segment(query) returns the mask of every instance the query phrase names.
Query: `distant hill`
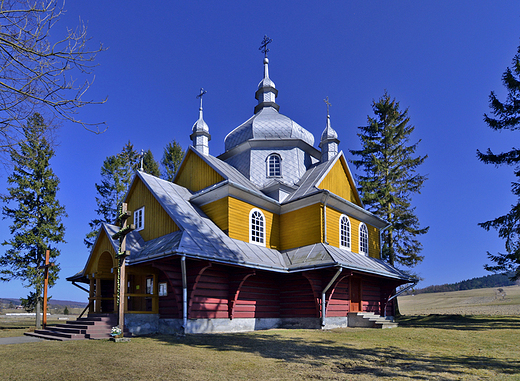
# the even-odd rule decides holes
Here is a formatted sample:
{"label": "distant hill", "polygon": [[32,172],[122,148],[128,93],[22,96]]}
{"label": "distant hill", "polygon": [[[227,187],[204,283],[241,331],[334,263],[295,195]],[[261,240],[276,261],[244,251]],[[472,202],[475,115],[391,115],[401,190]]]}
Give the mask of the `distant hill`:
{"label": "distant hill", "polygon": [[458,291],[485,288],[491,288],[512,286],[519,283],[510,280],[508,274],[494,274],[481,277],[474,278],[451,284],[435,285],[430,286],[420,289],[416,289],[412,291],[408,291],[407,294],[435,293],[442,292]]}
{"label": "distant hill", "polygon": [[[85,302],[68,301],[51,299],[49,302],[49,308],[55,308],[53,307],[60,308],[58,307],[64,308],[65,306],[69,308],[82,308],[86,307],[87,303]],[[0,298],[0,308],[9,308],[10,305],[16,306],[20,305],[20,299],[12,298]]]}

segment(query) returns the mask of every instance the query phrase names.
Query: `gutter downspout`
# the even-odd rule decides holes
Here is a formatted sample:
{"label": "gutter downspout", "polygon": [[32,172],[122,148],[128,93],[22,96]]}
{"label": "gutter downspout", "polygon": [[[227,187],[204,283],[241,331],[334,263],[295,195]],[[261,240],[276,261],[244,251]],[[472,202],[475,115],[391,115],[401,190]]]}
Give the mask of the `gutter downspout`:
{"label": "gutter downspout", "polygon": [[186,335],[187,323],[188,304],[187,297],[187,286],[186,265],[186,256],[184,253],[181,257],[181,270],[182,276],[183,298],[183,326],[182,324],[183,331],[183,335]]}
{"label": "gutter downspout", "polygon": [[327,212],[326,214],[327,202],[328,200],[330,195],[329,192],[326,192],[326,197],[324,202],[323,211],[324,230],[324,244],[328,244],[327,237]]}
{"label": "gutter downspout", "polygon": [[392,296],[386,301],[384,309],[384,316],[386,319],[386,312],[388,303],[393,299],[397,297],[403,293],[407,291],[418,284],[420,280],[419,279],[415,279],[412,284],[411,284]]}
{"label": "gutter downspout", "polygon": [[325,305],[326,301],[326,297],[325,295],[328,290],[336,280],[339,276],[343,269],[341,266],[336,273],[324,289],[323,289],[321,297],[322,297],[321,314],[321,323],[322,329],[325,325],[326,309]]}

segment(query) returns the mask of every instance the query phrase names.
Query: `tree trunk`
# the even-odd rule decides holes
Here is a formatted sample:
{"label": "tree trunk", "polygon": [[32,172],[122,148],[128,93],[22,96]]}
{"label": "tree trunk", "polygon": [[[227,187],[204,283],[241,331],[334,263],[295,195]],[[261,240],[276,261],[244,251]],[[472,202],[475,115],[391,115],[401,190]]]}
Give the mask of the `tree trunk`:
{"label": "tree trunk", "polygon": [[40,300],[41,299],[37,298],[36,307],[36,329],[41,329],[41,309]]}

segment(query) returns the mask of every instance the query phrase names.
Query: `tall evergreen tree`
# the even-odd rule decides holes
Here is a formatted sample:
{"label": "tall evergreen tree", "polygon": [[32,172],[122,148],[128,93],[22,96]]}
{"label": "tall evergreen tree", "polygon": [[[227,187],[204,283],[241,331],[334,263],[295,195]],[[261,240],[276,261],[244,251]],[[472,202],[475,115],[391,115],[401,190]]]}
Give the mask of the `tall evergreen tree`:
{"label": "tall evergreen tree", "polygon": [[[520,149],[513,148],[509,151],[495,154],[488,148],[485,154],[477,150],[477,158],[487,164],[501,165],[506,164],[514,167],[514,173],[518,180],[511,183],[512,192],[518,199],[507,214],[478,225],[489,231],[492,228],[497,230],[500,238],[505,239],[505,246],[506,252],[494,254],[488,252],[488,258],[495,264],[483,266],[489,271],[498,272],[513,272],[512,280],[520,279]],[[502,76],[502,81],[507,90],[508,94],[504,102],[500,101],[493,91],[490,95],[490,107],[493,115],[484,114],[484,119],[490,128],[497,131],[506,130],[514,131],[520,129],[520,45],[512,62],[512,68],[508,67]]]}
{"label": "tall evergreen tree", "polygon": [[35,304],[42,301],[42,294],[44,282],[43,270],[39,268],[45,260],[45,251],[50,249],[50,257],[55,266],[49,268],[49,287],[53,286],[58,278],[60,268],[56,260],[61,252],[56,248],[58,244],[64,242],[65,229],[61,218],[67,216],[64,207],[60,205],[57,196],[60,181],[51,169],[50,162],[55,153],[44,134],[49,130],[40,114],[34,114],[28,121],[27,125],[23,127],[24,141],[18,144],[17,150],[11,150],[11,159],[14,165],[13,173],[8,177],[8,194],[0,197],[5,204],[2,209],[3,217],[11,220],[10,233],[12,237],[1,244],[10,248],[0,257],[0,280],[7,281],[14,279],[23,280],[25,287],[33,289],[24,303],[28,309],[33,309]]}
{"label": "tall evergreen tree", "polygon": [[96,200],[98,207],[95,211],[97,215],[89,224],[91,230],[83,241],[88,248],[92,246],[100,228],[102,223],[114,223],[117,217],[117,209],[120,202],[122,202],[125,195],[136,171],[139,167],[139,154],[129,141],[123,148],[119,154],[113,155],[106,158],[101,168],[101,183],[95,185],[97,193]]}
{"label": "tall evergreen tree", "polygon": [[165,147],[161,163],[163,166],[162,178],[169,181],[173,181],[175,175],[181,163],[185,153],[180,144],[174,140]]}
{"label": "tall evergreen tree", "polygon": [[414,127],[409,124],[408,110],[401,111],[398,103],[385,92],[378,102],[373,101],[372,107],[376,117],[368,117],[368,125],[359,127],[362,150],[349,150],[353,155],[360,158],[352,161],[356,168],[363,170],[363,174],[357,177],[362,200],[367,209],[392,224],[383,233],[383,258],[393,265],[398,264],[411,267],[415,265],[423,259],[419,254],[423,247],[416,237],[427,232],[429,227],[421,228],[415,212],[415,208],[411,207],[411,196],[415,193],[419,193],[426,177],[417,173],[418,166],[423,163],[427,156],[416,156],[415,152],[420,141],[414,144],[409,144],[410,135],[414,131]]}
{"label": "tall evergreen tree", "polygon": [[[101,170],[101,183],[95,185],[97,193],[96,200],[98,207],[96,210],[97,218],[93,219],[89,224],[91,230],[86,236],[84,242],[87,247],[91,247],[102,223],[114,223],[117,217],[117,210],[119,203],[121,203],[127,192],[131,182],[136,172],[141,167],[141,155],[134,148],[133,144],[129,141],[123,148],[121,152],[115,155],[107,157],[103,163]],[[143,171],[158,177],[159,175],[159,164],[154,160],[152,152],[148,149],[143,155]]]}
{"label": "tall evergreen tree", "polygon": [[149,149],[143,153],[143,170],[144,172],[152,175],[158,177],[160,177],[159,163],[155,160],[152,153],[150,149]]}

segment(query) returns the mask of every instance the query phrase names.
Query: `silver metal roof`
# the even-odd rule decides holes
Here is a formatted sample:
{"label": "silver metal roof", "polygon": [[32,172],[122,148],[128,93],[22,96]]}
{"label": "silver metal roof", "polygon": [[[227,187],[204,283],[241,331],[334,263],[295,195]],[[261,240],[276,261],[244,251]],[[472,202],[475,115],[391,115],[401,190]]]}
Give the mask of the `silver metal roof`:
{"label": "silver metal roof", "polygon": [[[323,244],[316,244],[281,252],[276,250],[230,238],[197,207],[190,202],[192,195],[186,188],[139,171],[136,177],[141,179],[166,212],[179,227],[179,231],[145,242],[137,231],[133,231],[127,235],[127,250],[131,251],[127,261],[127,265],[134,265],[173,255],[185,255],[190,258],[213,261],[218,263],[283,272],[291,272],[319,268],[335,267],[339,266],[359,272],[409,281],[410,277],[382,261]],[[110,237],[120,229],[115,225],[103,224],[102,230],[106,232],[115,251],[118,249],[118,243]],[[70,278],[72,280],[80,280],[86,275],[84,271]]]}
{"label": "silver metal roof", "polygon": [[252,139],[259,139],[263,140],[272,139],[300,139],[312,146],[314,143],[314,136],[298,124],[286,116],[281,114],[273,107],[265,107],[241,125],[236,128],[227,135],[225,139],[225,150],[228,151],[241,144]]}

